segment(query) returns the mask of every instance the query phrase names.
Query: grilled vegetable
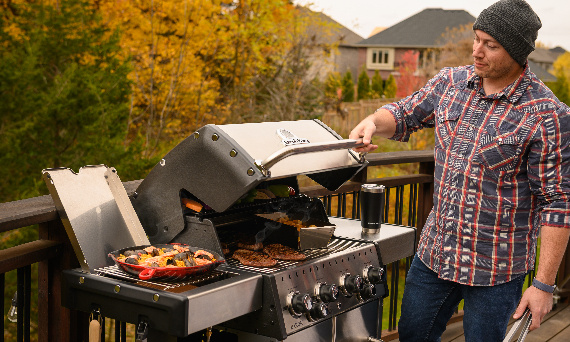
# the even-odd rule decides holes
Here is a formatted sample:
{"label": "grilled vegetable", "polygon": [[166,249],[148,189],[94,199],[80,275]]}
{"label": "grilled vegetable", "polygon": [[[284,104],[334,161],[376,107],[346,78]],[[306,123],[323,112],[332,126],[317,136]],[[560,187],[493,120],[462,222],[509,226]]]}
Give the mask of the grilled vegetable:
{"label": "grilled vegetable", "polygon": [[151,246],[147,247],[143,250],[130,250],[126,251],[116,259],[119,261],[134,265],[148,266],[153,267],[188,267],[216,262],[214,255],[209,252],[203,250],[199,250],[194,253],[190,252],[188,248],[182,247],[174,244],[172,247],[158,248]]}

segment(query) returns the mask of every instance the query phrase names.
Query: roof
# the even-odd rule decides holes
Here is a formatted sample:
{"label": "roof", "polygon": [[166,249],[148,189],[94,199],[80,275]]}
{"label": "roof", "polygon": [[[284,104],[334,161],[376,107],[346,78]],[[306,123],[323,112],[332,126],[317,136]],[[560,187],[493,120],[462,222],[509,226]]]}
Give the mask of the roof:
{"label": "roof", "polygon": [[559,56],[565,52],[565,50],[559,47],[553,49],[537,48],[531,52],[528,58],[538,63],[546,63],[553,64]]}
{"label": "roof", "polygon": [[562,54],[566,52],[567,51],[563,48],[559,46],[556,47],[549,50],[552,51],[552,52]]}
{"label": "roof", "polygon": [[436,47],[441,45],[440,41],[447,28],[459,27],[474,22],[476,18],[464,10],[446,10],[439,8],[428,8],[358,43],[357,45],[364,46],[403,47],[427,48]]}
{"label": "roof", "polygon": [[527,60],[528,64],[531,72],[532,72],[543,82],[552,82],[556,81],[556,77],[547,71],[542,67],[538,64],[529,59]]}
{"label": "roof", "polygon": [[[301,15],[310,16],[316,16],[315,20],[313,20],[314,25],[309,25],[309,33],[315,35],[319,44],[339,44],[340,46],[347,45],[353,45],[363,40],[363,37],[360,36],[323,13],[313,11],[306,7],[301,6],[297,6]],[[322,28],[319,23],[325,23],[331,25],[330,27],[331,35],[326,35],[320,34]]]}
{"label": "roof", "polygon": [[323,21],[335,24],[336,28],[332,28],[337,42],[341,45],[348,45],[355,44],[363,40],[363,37],[355,33],[346,27],[337,22],[323,13],[321,12],[317,12]]}

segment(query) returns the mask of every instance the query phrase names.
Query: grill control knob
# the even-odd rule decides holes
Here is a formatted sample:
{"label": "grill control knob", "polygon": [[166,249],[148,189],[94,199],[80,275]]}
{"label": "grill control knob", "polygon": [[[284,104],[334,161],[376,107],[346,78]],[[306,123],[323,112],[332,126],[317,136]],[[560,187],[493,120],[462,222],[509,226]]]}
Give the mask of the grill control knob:
{"label": "grill control knob", "polygon": [[384,273],[384,269],[380,267],[370,266],[369,266],[364,269],[363,273],[363,277],[367,280],[372,284],[377,284],[381,283],[383,274]]}
{"label": "grill control knob", "polygon": [[349,297],[354,294],[359,293],[362,289],[364,281],[360,275],[351,275],[347,273],[341,277],[341,290],[345,296]]}
{"label": "grill control knob", "polygon": [[292,315],[296,317],[308,312],[312,309],[312,300],[309,294],[304,293],[300,293],[297,291],[288,294],[288,301],[289,309]]}
{"label": "grill control knob", "polygon": [[310,311],[310,317],[315,320],[322,319],[327,317],[329,313],[328,308],[326,304],[322,302],[319,302],[314,305]]}
{"label": "grill control knob", "polygon": [[337,284],[332,284],[320,283],[317,285],[316,292],[317,297],[325,303],[332,302],[338,299],[339,290]]}
{"label": "grill control knob", "polygon": [[367,300],[372,298],[375,297],[376,293],[376,289],[374,285],[367,283],[369,284],[365,284],[361,292],[360,291],[360,296],[362,300]]}

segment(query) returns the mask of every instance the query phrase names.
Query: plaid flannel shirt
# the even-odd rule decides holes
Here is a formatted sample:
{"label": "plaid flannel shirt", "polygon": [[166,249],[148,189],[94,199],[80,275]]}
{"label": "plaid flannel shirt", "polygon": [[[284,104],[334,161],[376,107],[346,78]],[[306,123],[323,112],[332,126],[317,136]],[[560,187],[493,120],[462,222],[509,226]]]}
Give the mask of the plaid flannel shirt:
{"label": "plaid flannel shirt", "polygon": [[570,111],[529,69],[527,65],[519,78],[497,94],[485,95],[480,78],[474,72],[473,66],[443,69],[420,90],[400,101],[383,107],[392,113],[398,125],[393,140],[407,141],[411,133],[425,127],[435,127],[435,142],[434,205],[422,232],[417,252],[421,260],[441,278],[468,285],[490,285],[501,284],[527,272],[534,267],[537,236],[541,225],[570,229]]}

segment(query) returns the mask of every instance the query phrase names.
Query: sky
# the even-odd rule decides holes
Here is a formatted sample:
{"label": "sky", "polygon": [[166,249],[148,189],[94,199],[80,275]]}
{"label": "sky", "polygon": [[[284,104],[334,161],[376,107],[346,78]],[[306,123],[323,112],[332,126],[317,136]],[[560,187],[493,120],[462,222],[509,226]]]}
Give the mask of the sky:
{"label": "sky", "polygon": [[[311,10],[321,11],[336,21],[364,38],[368,38],[375,27],[389,27],[427,8],[464,9],[476,18],[482,10],[493,4],[497,0],[394,0],[390,1],[382,0],[293,0],[296,5],[310,5]],[[539,31],[537,40],[551,48],[559,46],[570,52],[570,0],[526,0],[531,6],[540,18],[543,25]]]}

